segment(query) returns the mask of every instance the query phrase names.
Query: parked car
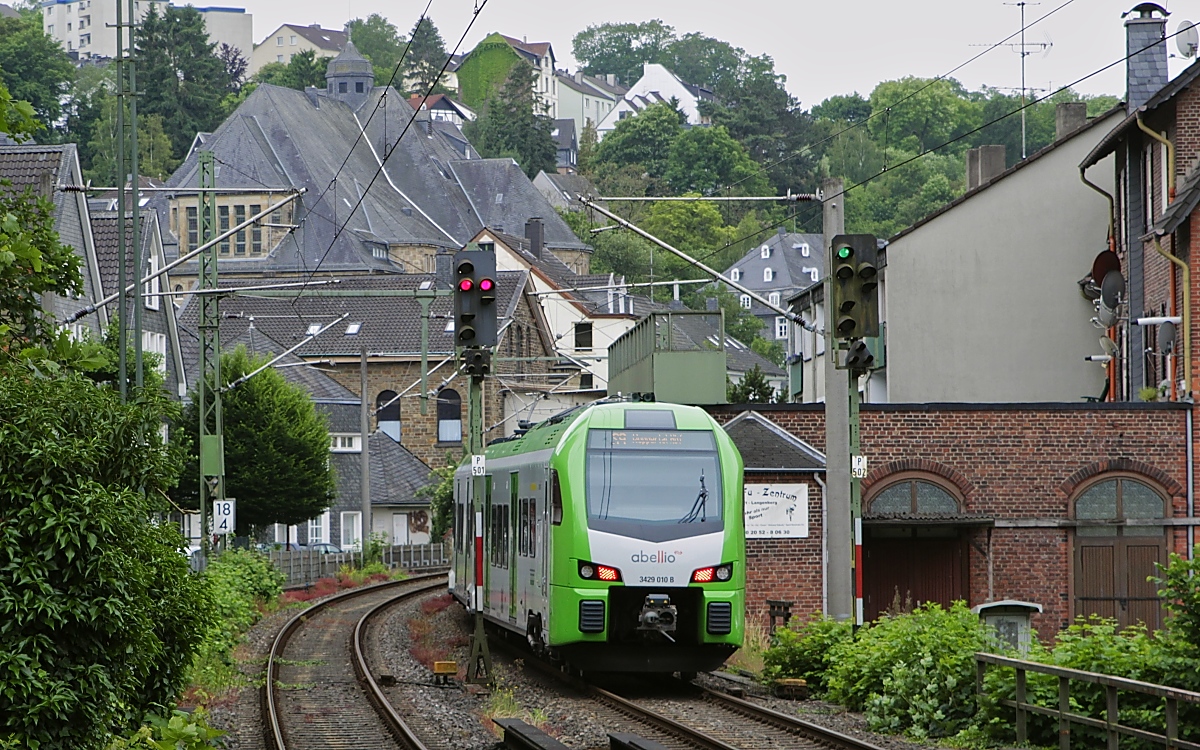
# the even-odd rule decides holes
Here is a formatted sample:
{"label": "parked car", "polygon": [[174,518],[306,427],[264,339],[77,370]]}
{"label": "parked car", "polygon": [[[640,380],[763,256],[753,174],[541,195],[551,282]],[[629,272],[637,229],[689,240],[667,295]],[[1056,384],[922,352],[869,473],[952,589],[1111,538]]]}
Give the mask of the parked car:
{"label": "parked car", "polygon": [[307,548],[303,545],[294,542],[288,543],[277,543],[258,543],[254,545],[254,549],[264,554],[274,551],[286,550],[293,551],[301,551]]}
{"label": "parked car", "polygon": [[317,543],[308,545],[307,549],[324,554],[333,553],[340,554],[344,551],[339,546],[329,543]]}

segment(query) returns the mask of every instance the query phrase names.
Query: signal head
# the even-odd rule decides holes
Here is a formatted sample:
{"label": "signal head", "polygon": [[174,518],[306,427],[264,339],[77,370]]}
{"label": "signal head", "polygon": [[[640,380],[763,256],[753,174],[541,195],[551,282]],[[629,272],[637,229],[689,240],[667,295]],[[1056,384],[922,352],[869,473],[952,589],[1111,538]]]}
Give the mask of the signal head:
{"label": "signal head", "polygon": [[848,246],[840,246],[836,251],[836,255],[838,259],[843,260],[849,259],[853,254],[853,249]]}
{"label": "signal head", "polygon": [[493,280],[488,278],[480,279],[479,286],[480,292],[490,292],[494,290],[495,284]]}
{"label": "signal head", "polygon": [[459,291],[464,292],[470,292],[474,285],[472,278],[464,278],[459,281],[458,286]]}
{"label": "signal head", "polygon": [[469,260],[460,260],[456,267],[456,273],[459,275],[468,275],[474,273],[474,263]]}

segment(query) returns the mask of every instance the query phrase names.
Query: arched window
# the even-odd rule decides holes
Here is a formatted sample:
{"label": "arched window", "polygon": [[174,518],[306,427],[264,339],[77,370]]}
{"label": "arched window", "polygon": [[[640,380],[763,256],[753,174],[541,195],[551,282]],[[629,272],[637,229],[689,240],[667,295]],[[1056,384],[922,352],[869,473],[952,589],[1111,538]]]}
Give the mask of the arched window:
{"label": "arched window", "polygon": [[780,305],[781,299],[781,292],[772,292],[768,295],[768,299],[770,303],[777,306]]}
{"label": "arched window", "polygon": [[740,306],[745,309],[751,309],[751,296],[744,294],[740,296]]}
{"label": "arched window", "polygon": [[376,412],[378,423],[378,429],[390,437],[396,442],[401,442],[401,424],[400,401],[394,391],[384,390],[378,394],[376,401]]}
{"label": "arched window", "polygon": [[960,508],[958,500],[948,490],[937,484],[920,479],[907,479],[891,484],[875,494],[869,505],[869,514],[874,516],[900,514],[925,514],[954,515],[958,513]]}
{"label": "arched window", "polygon": [[765,267],[763,271],[763,282],[770,282],[774,279],[773,269],[769,267]]}
{"label": "arched window", "polygon": [[437,399],[438,441],[460,443],[462,439],[462,413],[461,396],[453,389],[447,388],[439,391]]}
{"label": "arched window", "polygon": [[760,257],[765,259],[770,257],[771,249],[769,245],[763,245],[760,249]]}
{"label": "arched window", "polygon": [[731,270],[730,275],[731,280],[736,281],[740,281],[741,277],[741,270],[736,268]]}
{"label": "arched window", "polygon": [[1155,584],[1146,579],[1157,574],[1156,563],[1165,563],[1166,537],[1163,521],[1169,509],[1165,495],[1147,483],[1135,477],[1110,475],[1085,486],[1075,497],[1073,507],[1076,522],[1075,539],[1075,615],[1095,614],[1116,619],[1122,626],[1143,622],[1152,629],[1161,626],[1161,601]]}

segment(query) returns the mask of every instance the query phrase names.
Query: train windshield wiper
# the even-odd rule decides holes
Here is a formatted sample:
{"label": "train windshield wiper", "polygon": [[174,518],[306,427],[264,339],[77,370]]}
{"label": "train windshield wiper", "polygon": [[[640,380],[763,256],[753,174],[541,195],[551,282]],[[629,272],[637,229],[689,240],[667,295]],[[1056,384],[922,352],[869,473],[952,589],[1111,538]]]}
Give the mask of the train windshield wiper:
{"label": "train windshield wiper", "polygon": [[705,485],[705,479],[703,469],[702,469],[699,477],[700,485],[700,491],[689,513],[679,520],[678,523],[691,523],[698,520],[702,522],[706,521],[706,501],[708,496],[708,492]]}

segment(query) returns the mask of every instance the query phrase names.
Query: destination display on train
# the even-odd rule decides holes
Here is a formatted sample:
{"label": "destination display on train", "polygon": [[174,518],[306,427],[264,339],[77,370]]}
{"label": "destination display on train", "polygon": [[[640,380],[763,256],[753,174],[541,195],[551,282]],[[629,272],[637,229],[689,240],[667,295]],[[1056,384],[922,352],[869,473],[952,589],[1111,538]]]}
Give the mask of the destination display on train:
{"label": "destination display on train", "polygon": [[591,429],[589,437],[589,447],[601,449],[657,449],[714,450],[715,446],[711,431],[655,430],[613,430]]}

